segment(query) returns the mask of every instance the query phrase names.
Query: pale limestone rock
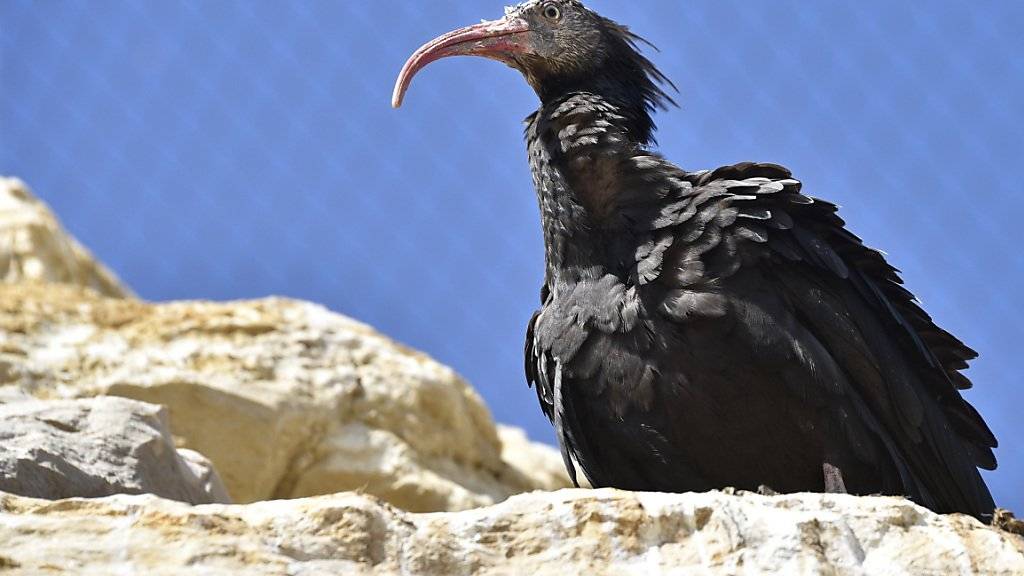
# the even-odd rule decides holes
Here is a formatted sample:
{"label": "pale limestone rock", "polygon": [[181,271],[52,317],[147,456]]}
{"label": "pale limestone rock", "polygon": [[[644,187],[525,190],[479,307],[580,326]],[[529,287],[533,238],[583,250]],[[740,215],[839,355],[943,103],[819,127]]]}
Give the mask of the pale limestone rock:
{"label": "pale limestone rock", "polygon": [[117,496],[105,499],[50,502],[0,495],[0,565],[11,575],[45,574],[94,575],[121,574],[372,575],[628,575],[828,574],[833,575],[1018,575],[1024,573],[1024,539],[991,528],[963,515],[940,516],[901,499],[812,494],[766,497],[750,494],[640,494],[612,491],[569,490],[516,496],[496,506],[455,513],[414,514],[397,510],[368,497],[352,494],[235,506],[211,505],[194,507],[149,496]]}
{"label": "pale limestone rock", "polygon": [[25,184],[17,179],[0,177],[0,282],[7,283],[34,282],[66,283],[88,287],[102,294],[113,297],[126,297],[131,295],[113,273],[95,260],[92,255],[64,230],[58,220],[45,204],[33,196]]}
{"label": "pale limestone rock", "polygon": [[412,511],[460,510],[494,503],[518,492],[567,486],[569,480],[551,464],[559,456],[551,449],[516,440],[529,457],[502,447],[496,428],[480,397],[456,373],[423,355],[396,344],[366,326],[311,304],[277,299],[221,304],[199,302],[160,304],[100,297],[85,289],[54,285],[0,286],[0,398],[17,395],[15,389],[42,399],[107,395],[123,396],[169,407],[174,433],[183,445],[210,457],[235,500],[242,502],[361,490]]}
{"label": "pale limestone rock", "polygon": [[161,407],[122,398],[100,397],[80,400],[23,401],[0,405],[0,490],[34,498],[59,499],[73,497],[93,498],[112,495],[149,493],[175,500],[197,504],[230,502],[223,486],[209,462],[194,451],[175,449],[168,426],[166,410]]}

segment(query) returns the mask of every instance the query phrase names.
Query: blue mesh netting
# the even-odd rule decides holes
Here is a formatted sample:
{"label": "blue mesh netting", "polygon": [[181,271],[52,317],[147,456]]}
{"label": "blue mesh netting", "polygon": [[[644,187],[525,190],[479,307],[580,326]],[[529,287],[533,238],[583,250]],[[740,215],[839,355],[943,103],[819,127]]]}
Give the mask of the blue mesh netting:
{"label": "blue mesh netting", "polygon": [[[468,60],[440,62],[416,79],[403,111],[388,108],[392,82],[407,54],[436,33],[502,13],[499,1],[424,2],[74,1],[2,0],[0,9],[0,172],[23,177],[57,210],[69,228],[143,296],[151,299],[252,297],[274,293],[315,300],[364,320],[456,367],[482,391],[499,419],[527,427],[535,438],[551,440],[549,428],[523,382],[520,356],[523,330],[537,299],[542,256],[536,210],[521,140],[520,120],[536,106],[534,96],[516,74],[491,62]],[[1017,221],[1024,208],[1017,168],[1024,162],[1024,44],[1020,33],[1024,4],[1018,0],[905,2],[879,1],[714,0],[619,2],[594,0],[590,5],[629,24],[664,50],[653,58],[680,87],[683,109],[659,115],[661,148],[670,157],[691,170],[750,159],[784,162],[805,182],[808,192],[840,202],[854,230],[889,253],[933,316],[983,353],[970,372],[978,387],[969,394],[1002,439],[1001,470],[989,477],[1000,502],[1023,509],[1024,447],[1020,415],[1024,391],[1016,365],[1024,320],[1018,301],[1024,291],[1024,258]]]}

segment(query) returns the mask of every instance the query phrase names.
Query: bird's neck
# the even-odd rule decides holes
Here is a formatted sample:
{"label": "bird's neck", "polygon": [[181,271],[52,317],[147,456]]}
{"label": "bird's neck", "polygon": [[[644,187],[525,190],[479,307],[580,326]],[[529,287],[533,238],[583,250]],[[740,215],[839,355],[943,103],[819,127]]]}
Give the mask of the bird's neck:
{"label": "bird's neck", "polygon": [[537,84],[536,89],[542,103],[541,110],[557,108],[566,99],[567,95],[578,94],[590,94],[609,106],[613,106],[621,117],[618,123],[625,135],[637,145],[646,146],[654,143],[653,135],[656,127],[651,114],[651,105],[645,95],[643,87],[650,82],[645,77],[635,82],[624,82],[621,77],[600,72],[582,78],[570,77],[560,77]]}
{"label": "bird's neck", "polygon": [[531,117],[527,130],[527,136],[531,168],[540,208],[546,251],[546,279],[549,286],[572,284],[601,277],[609,273],[623,275],[633,256],[628,231],[622,231],[617,209],[619,198],[618,159],[643,148],[644,142],[636,137],[635,119],[614,103],[595,93],[583,92],[569,94],[546,103]]}

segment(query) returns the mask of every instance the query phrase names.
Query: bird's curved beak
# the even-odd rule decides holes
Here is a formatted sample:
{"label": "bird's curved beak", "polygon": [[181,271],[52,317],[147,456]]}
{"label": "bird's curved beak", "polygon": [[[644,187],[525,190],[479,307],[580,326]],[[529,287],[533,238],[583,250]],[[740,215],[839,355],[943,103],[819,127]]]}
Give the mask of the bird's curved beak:
{"label": "bird's curved beak", "polygon": [[406,92],[415,74],[431,63],[445,57],[461,55],[481,56],[509,63],[511,54],[524,53],[529,49],[528,22],[514,14],[498,20],[487,21],[450,32],[435,39],[422,46],[408,59],[397,80],[392,99],[392,106],[397,109],[401,106]]}

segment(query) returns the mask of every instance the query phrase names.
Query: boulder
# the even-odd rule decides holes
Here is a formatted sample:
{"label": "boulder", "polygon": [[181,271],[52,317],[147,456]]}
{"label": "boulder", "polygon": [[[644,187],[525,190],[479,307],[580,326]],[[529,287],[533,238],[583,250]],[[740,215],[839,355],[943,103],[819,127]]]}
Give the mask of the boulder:
{"label": "boulder", "polygon": [[368,327],[311,304],[278,299],[222,304],[197,302],[154,305],[123,298],[131,293],[64,231],[50,210],[17,179],[0,178],[0,278],[13,285],[0,289],[0,403],[25,398],[68,398],[114,395],[167,405],[180,443],[212,458],[234,498],[242,503],[271,498],[293,498],[357,488],[414,511],[463,509],[493,503],[521,491],[567,487],[568,480],[553,448],[533,443],[509,429],[501,437],[480,397],[451,370],[384,337]]}
{"label": "boulder", "polygon": [[132,299],[104,298],[91,290],[67,285],[0,285],[0,398],[27,394],[39,399],[114,395],[167,406],[180,444],[203,454],[214,463],[235,502],[246,502],[360,490],[411,511],[459,510],[496,503],[515,493],[569,485],[555,450],[528,442],[522,434],[505,432],[505,445],[482,399],[461,377],[424,355],[395,343],[367,326],[312,304],[281,299],[226,303],[191,302],[151,304]]}
{"label": "boulder", "polygon": [[193,451],[175,449],[169,430],[166,410],[161,407],[121,398],[102,397],[84,400],[24,401],[0,405],[0,491],[38,498],[57,499],[76,497],[94,498],[116,494],[153,494],[166,498],[196,504],[230,502],[216,473],[206,459]]}
{"label": "boulder", "polygon": [[131,294],[111,271],[95,260],[92,255],[67,233],[47,206],[33,196],[25,184],[18,179],[0,177],[0,282],[7,283],[44,282],[72,284],[89,287],[101,294],[113,297],[127,297]]}
{"label": "boulder", "polygon": [[456,513],[416,514],[401,511],[368,496],[353,494],[235,506],[211,505],[194,507],[149,496],[116,496],[100,500],[41,501],[0,494],[0,566],[10,574],[146,574],[152,576],[185,574],[310,575],[430,575],[699,574],[710,576],[739,574],[922,575],[1018,575],[1024,573],[1024,540],[961,515],[941,516],[901,499],[810,494],[767,497],[750,494],[645,494],[611,491],[569,490],[521,495],[494,506]]}

